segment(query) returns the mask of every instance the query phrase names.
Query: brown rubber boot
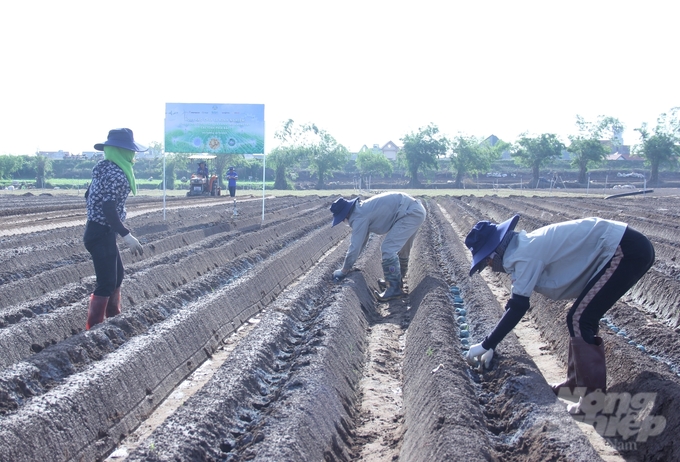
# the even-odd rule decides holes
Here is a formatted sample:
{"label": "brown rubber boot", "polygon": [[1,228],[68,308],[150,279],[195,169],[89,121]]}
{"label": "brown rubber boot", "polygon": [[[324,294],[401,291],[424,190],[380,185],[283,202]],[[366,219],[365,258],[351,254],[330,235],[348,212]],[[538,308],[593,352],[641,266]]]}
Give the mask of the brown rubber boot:
{"label": "brown rubber boot", "polygon": [[90,300],[88,307],[88,314],[86,326],[86,330],[88,330],[95,325],[100,323],[104,321],[104,319],[109,299],[109,297],[99,296],[92,294]]}
{"label": "brown rubber boot", "polygon": [[106,318],[114,317],[121,313],[121,287],[119,286],[114,290],[109,299],[106,309]]}
{"label": "brown rubber boot", "polygon": [[[572,343],[576,377],[576,387],[585,387],[585,395],[599,390],[603,393],[606,393],[606,368],[604,347],[602,338],[594,337],[596,344],[590,344],[586,342],[580,337],[573,337]],[[577,404],[569,405],[567,409],[572,414],[578,414],[582,413],[580,408],[583,398],[580,398]]]}
{"label": "brown rubber boot", "polygon": [[563,381],[559,383],[554,383],[550,385],[554,393],[559,396],[560,388],[564,387],[568,387],[572,392],[576,386],[576,374],[573,353],[572,339],[570,338],[568,349],[568,359],[567,378]]}
{"label": "brown rubber boot", "polygon": [[575,337],[571,339],[575,366],[576,378],[576,386],[581,387],[586,387],[587,392],[591,392],[599,389],[604,393],[606,390],[606,367],[604,346],[602,338],[594,337],[596,344],[590,344],[586,342],[580,337]]}

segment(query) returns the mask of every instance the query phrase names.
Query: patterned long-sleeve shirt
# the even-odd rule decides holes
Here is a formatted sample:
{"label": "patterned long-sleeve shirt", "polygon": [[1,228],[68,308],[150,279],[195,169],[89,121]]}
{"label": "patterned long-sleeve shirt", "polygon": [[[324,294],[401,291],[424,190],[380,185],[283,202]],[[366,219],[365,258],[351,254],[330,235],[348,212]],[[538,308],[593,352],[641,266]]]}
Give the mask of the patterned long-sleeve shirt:
{"label": "patterned long-sleeve shirt", "polygon": [[[109,226],[122,236],[129,232],[122,224],[126,217],[126,210],[125,206],[127,198],[131,190],[129,182],[124,172],[115,163],[108,160],[102,160],[95,165],[92,171],[92,181],[86,195],[87,207],[87,219],[105,226]],[[115,209],[118,219],[118,223],[111,223],[107,218],[104,204],[108,202],[115,204]]]}

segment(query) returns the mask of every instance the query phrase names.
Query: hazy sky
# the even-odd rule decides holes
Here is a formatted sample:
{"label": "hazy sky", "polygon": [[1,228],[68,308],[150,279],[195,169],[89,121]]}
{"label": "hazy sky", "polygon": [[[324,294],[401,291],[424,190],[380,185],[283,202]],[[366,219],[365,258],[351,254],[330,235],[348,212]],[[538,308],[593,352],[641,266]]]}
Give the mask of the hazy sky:
{"label": "hazy sky", "polygon": [[522,133],[557,133],[566,143],[568,134],[576,134],[576,114],[593,121],[600,115],[617,117],[625,124],[624,141],[629,145],[639,141],[633,129],[643,122],[654,124],[658,115],[680,105],[678,58],[680,3],[667,0],[628,1],[402,1],[198,0],[38,1],[3,1],[0,11],[0,154],[28,154],[40,150],[91,151],[95,143],[105,141],[109,128],[130,127],[139,143],[164,142],[164,103],[265,104],[266,152],[275,147],[274,133],[287,118],[299,123],[314,122],[351,150],[394,141],[433,122],[449,137],[460,133],[482,137],[493,134],[512,142]]}

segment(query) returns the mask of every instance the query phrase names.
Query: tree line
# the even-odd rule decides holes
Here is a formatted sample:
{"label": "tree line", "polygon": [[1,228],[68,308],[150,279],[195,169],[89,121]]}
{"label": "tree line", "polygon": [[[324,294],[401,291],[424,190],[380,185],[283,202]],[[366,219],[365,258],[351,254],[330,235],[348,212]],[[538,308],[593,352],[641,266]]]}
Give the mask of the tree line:
{"label": "tree line", "polygon": [[[540,182],[540,170],[559,158],[564,150],[571,153],[572,165],[578,172],[578,183],[586,184],[588,170],[604,161],[610,150],[601,141],[606,140],[615,148],[621,141],[619,136],[623,131],[623,124],[615,117],[601,116],[592,122],[576,115],[577,134],[569,136],[569,144],[565,145],[555,134],[545,133],[537,135],[521,134],[515,143],[486,139],[460,134],[450,138],[441,133],[438,127],[432,123],[400,138],[402,146],[397,155],[396,163],[390,162],[381,151],[365,148],[356,154],[355,167],[362,183],[370,176],[391,176],[394,168],[402,168],[409,179],[408,187],[417,188],[422,186],[418,176],[426,171],[438,170],[442,159],[449,159],[449,167],[454,176],[454,187],[461,188],[465,177],[488,171],[491,165],[506,151],[519,165],[531,169],[531,188]],[[274,171],[274,189],[291,189],[295,172],[306,168],[316,179],[316,189],[324,189],[334,173],[345,170],[351,157],[349,151],[328,132],[313,123],[299,124],[289,119],[274,133],[279,144],[266,156],[266,166]],[[676,107],[658,117],[655,125],[651,127],[645,123],[634,130],[639,133],[641,142],[633,147],[634,154],[643,158],[650,169],[649,185],[659,184],[659,168],[677,169],[680,156],[680,108]],[[98,159],[66,159],[54,162],[43,156],[6,156],[0,156],[0,179],[35,178],[36,187],[44,186],[47,177],[89,179],[91,170]],[[263,164],[257,159],[245,159],[243,155],[216,156],[213,166],[222,186],[228,164],[239,169],[241,178],[257,178]],[[134,166],[137,178],[161,178],[163,174],[163,145],[153,141],[149,148],[150,158],[139,158]],[[173,189],[177,178],[189,177],[194,167],[187,154],[170,154],[165,159],[166,187]]]}
{"label": "tree line", "polygon": [[[438,170],[441,158],[449,158],[450,169],[455,175],[454,187],[460,188],[466,176],[488,171],[493,162],[506,152],[520,165],[530,169],[532,176],[530,187],[537,185],[540,180],[540,169],[559,158],[565,150],[571,154],[571,165],[578,170],[578,183],[586,184],[588,169],[602,163],[610,152],[602,141],[608,141],[611,147],[619,147],[624,126],[616,117],[600,116],[593,122],[576,115],[577,134],[569,136],[569,144],[565,145],[555,134],[547,133],[537,135],[521,134],[515,143],[485,139],[459,134],[451,138],[444,136],[434,123],[401,137],[402,147],[397,154],[397,165],[404,169],[409,179],[409,187],[420,188],[419,173],[429,169]],[[337,142],[330,134],[313,124],[298,124],[289,119],[275,135],[280,144],[267,157],[267,162],[275,171],[275,189],[288,189],[289,171],[305,164],[317,178],[317,189],[323,189],[327,176],[347,163],[349,154],[346,148]],[[677,168],[680,155],[680,108],[675,107],[669,112],[660,115],[655,126],[649,128],[646,123],[635,129],[640,135],[641,143],[634,146],[633,153],[645,159],[650,171],[649,184],[658,184],[660,167]],[[383,154],[370,149],[362,149],[356,156],[356,167],[362,180],[369,175],[391,176],[393,167]]]}

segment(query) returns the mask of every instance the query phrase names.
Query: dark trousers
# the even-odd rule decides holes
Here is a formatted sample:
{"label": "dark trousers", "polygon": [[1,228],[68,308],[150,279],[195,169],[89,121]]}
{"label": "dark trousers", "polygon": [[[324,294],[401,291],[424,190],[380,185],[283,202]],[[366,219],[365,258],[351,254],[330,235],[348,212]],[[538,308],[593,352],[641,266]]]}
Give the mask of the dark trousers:
{"label": "dark trousers", "polygon": [[91,255],[94,266],[96,278],[96,287],[93,294],[99,296],[109,297],[117,287],[121,286],[124,274],[124,269],[116,242],[116,234],[108,227],[91,221],[87,221],[83,239],[85,247]]}
{"label": "dark trousers", "polygon": [[229,186],[228,188],[230,196],[231,197],[235,197],[236,186]]}
{"label": "dark trousers", "polygon": [[601,271],[594,276],[589,282],[568,312],[567,321],[570,337],[582,337],[584,341],[590,344],[596,344],[594,339],[598,332],[600,320],[611,307],[651,268],[655,258],[655,252],[652,244],[643,234],[628,227],[625,232],[614,255]]}

